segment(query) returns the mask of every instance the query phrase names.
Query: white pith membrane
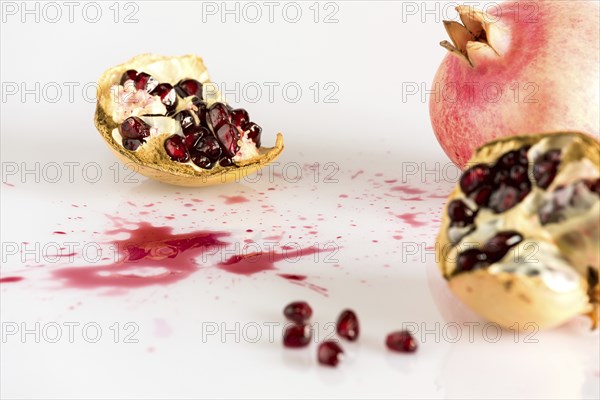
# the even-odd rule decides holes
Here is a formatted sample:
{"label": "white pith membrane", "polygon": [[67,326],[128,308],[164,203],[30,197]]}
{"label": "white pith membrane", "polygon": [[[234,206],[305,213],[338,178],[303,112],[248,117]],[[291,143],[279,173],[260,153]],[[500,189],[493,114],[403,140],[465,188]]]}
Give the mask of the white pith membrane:
{"label": "white pith membrane", "polygon": [[[167,111],[159,96],[153,96],[144,89],[136,89],[133,80],[127,80],[123,85],[115,84],[110,88],[111,96],[106,108],[107,114],[111,115],[114,121],[120,125],[126,119],[131,116],[137,116],[151,126],[150,135],[145,141],[163,135],[169,136],[176,134],[184,137],[180,123],[173,118],[164,115]],[[238,141],[239,150],[232,159],[236,163],[253,159],[259,156],[259,152],[255,143],[248,137],[248,133],[237,127],[241,137]],[[173,115],[183,110],[191,110],[196,124],[200,123],[196,113],[197,108],[192,102],[195,96],[189,96],[185,98],[178,97],[178,103]],[[217,95],[211,95],[212,91],[206,90],[203,86],[203,98],[208,107],[217,102],[227,103]],[[112,132],[113,139],[118,143],[122,143],[122,137],[117,127]],[[200,171],[203,169],[194,164],[191,159],[186,162],[178,164],[187,164]],[[174,86],[177,82],[168,82]],[[160,80],[156,79],[160,82],[167,82]]]}
{"label": "white pith membrane", "polygon": [[452,42],[442,41],[440,45],[473,67],[484,60],[497,59],[505,54],[508,50],[510,44],[511,36],[510,31],[504,26],[499,17],[489,14],[469,6],[458,6],[456,8],[462,23],[454,21],[444,21],[445,28]]}
{"label": "white pith membrane", "polygon": [[[488,274],[539,279],[549,291],[556,293],[586,294],[589,290],[587,283],[590,267],[597,272],[600,266],[600,197],[589,189],[582,181],[599,179],[600,171],[592,162],[585,158],[563,163],[563,157],[567,154],[578,154],[576,136],[545,137],[528,150],[529,174],[533,189],[520,203],[503,213],[497,214],[485,207],[480,207],[471,227],[466,228],[449,226],[448,238],[454,246],[448,252],[444,275],[448,280],[481,270],[460,272],[455,275],[457,255],[469,248],[482,248],[487,241],[501,231],[518,231],[523,237],[522,242],[511,248],[502,259],[483,268]],[[552,149],[561,149],[561,162],[558,173],[550,186],[545,190],[536,186],[532,172],[535,159]],[[474,202],[462,193],[452,199],[460,199],[473,210],[479,209]],[[539,215],[544,215],[543,223]]]}

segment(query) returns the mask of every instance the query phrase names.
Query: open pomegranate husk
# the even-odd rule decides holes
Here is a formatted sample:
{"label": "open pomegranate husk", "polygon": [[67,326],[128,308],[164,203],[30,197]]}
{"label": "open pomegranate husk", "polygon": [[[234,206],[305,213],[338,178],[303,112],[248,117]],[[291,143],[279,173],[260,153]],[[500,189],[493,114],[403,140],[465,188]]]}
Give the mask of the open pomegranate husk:
{"label": "open pomegranate husk", "polygon": [[540,328],[554,327],[579,314],[589,315],[594,328],[598,326],[600,293],[598,274],[600,263],[600,143],[586,134],[564,132],[511,137],[490,142],[477,150],[450,196],[444,212],[437,245],[439,267],[450,288],[465,304],[484,317],[504,327],[514,329],[529,329],[533,323]]}
{"label": "open pomegranate husk", "polygon": [[277,158],[284,148],[282,134],[278,133],[274,147],[261,147],[261,127],[251,120],[246,110],[233,108],[223,100],[215,85],[210,85],[210,90],[203,90],[210,81],[208,72],[201,58],[194,55],[171,57],[148,54],[142,54],[104,72],[98,82],[97,106],[94,119],[96,127],[111,149],[122,162],[135,165],[136,171],[148,177],[171,184],[183,186],[204,186],[235,181],[259,170]]}

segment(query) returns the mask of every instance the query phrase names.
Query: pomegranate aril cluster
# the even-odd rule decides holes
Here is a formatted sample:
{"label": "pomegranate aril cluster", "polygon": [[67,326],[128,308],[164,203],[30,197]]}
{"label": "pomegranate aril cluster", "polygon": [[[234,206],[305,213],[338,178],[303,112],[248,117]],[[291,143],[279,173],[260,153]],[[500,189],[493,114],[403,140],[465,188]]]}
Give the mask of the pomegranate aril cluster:
{"label": "pomegranate aril cluster", "polygon": [[[160,83],[149,74],[128,69],[122,76],[120,84],[124,85],[131,80],[137,90],[144,90],[151,94],[159,97],[167,111],[166,116],[172,116],[181,125],[183,136],[173,135],[166,139],[164,146],[165,151],[172,161],[186,163],[191,160],[197,166],[204,169],[212,169],[215,165],[230,166],[234,164],[233,159],[239,151],[239,146],[238,142],[244,134],[260,148],[262,128],[250,120],[248,112],[243,109],[233,109],[223,103],[215,103],[209,107],[203,99],[203,86],[199,81],[189,78],[181,80],[174,86],[168,83]],[[150,127],[137,117],[129,117],[121,126],[120,131],[123,138],[123,145],[126,149],[134,151],[145,142],[145,138],[149,136]],[[190,98],[195,110],[182,110],[175,113],[180,98]],[[123,132],[136,129],[141,131],[140,124],[144,124],[146,135],[132,135],[126,136]]]}
{"label": "pomegranate aril cluster", "polygon": [[500,261],[508,252],[511,248],[523,241],[523,236],[519,233],[515,231],[501,231],[487,241],[482,248],[471,248],[464,251],[459,254],[456,263],[455,274],[474,270],[486,267],[493,263]]}

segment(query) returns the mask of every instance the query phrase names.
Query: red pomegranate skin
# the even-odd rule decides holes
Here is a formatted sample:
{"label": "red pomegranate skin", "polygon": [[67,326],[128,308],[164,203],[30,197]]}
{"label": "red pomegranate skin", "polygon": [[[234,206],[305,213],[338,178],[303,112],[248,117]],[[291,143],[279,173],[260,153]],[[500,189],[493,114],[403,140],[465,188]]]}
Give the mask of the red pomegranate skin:
{"label": "red pomegranate skin", "polygon": [[[435,135],[449,158],[459,166],[464,167],[476,148],[498,137],[569,130],[584,132],[598,138],[600,132],[599,95],[600,79],[599,1],[580,1],[524,0],[507,2],[485,9],[502,29],[497,38],[503,48],[499,57],[487,57],[483,54],[475,55],[474,66],[452,53],[447,54],[437,72],[432,88],[440,88],[440,96],[430,96],[430,116]],[[450,92],[444,96],[443,88]]]}

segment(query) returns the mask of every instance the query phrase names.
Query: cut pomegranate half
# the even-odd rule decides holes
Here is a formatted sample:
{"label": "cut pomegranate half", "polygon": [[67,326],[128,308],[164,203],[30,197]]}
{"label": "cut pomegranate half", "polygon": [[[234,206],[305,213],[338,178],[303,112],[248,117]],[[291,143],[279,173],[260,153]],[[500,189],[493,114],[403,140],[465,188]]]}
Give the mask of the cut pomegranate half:
{"label": "cut pomegranate half", "polygon": [[539,328],[555,326],[578,314],[588,314],[596,327],[599,316],[600,289],[594,279],[589,280],[590,272],[597,275],[600,264],[600,197],[597,188],[600,177],[600,142],[580,133],[555,133],[506,138],[489,143],[478,150],[469,164],[474,166],[464,172],[457,187],[450,196],[444,215],[437,247],[440,268],[451,288],[463,302],[485,317],[505,327],[523,326],[534,322]]}
{"label": "cut pomegranate half", "polygon": [[120,158],[127,163],[134,162],[138,167],[138,172],[155,179],[179,185],[199,186],[236,181],[273,161],[283,150],[283,138],[279,134],[274,148],[261,148],[261,127],[251,120],[247,110],[232,107],[224,102],[218,92],[213,90],[204,92],[204,86],[208,81],[208,74],[201,59],[195,56],[167,57],[152,55],[142,55],[105,72],[100,79],[98,101],[95,119],[98,130]]}

